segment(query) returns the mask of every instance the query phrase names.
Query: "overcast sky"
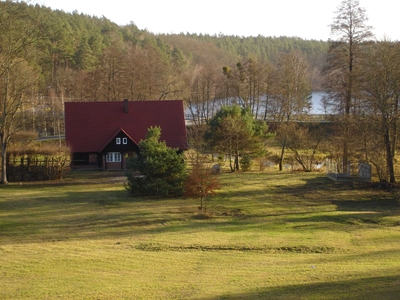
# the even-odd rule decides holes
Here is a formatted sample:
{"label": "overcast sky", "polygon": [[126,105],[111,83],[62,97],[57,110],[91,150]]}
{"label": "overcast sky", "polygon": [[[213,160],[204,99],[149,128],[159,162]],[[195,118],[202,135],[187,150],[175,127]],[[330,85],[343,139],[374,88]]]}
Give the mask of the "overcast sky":
{"label": "overcast sky", "polygon": [[[139,29],[146,29],[153,33],[194,33],[219,34],[245,36],[295,36],[307,39],[327,40],[330,36],[330,25],[342,0],[201,0],[114,0],[110,1],[100,0],[31,0],[25,2],[34,3],[69,12],[76,10],[80,13],[96,16],[103,16],[120,25],[125,25],[131,22],[135,23]],[[377,39],[388,38],[392,40],[400,40],[399,12],[400,4],[397,0],[359,0],[360,6],[365,8],[369,19],[368,24],[372,26]]]}

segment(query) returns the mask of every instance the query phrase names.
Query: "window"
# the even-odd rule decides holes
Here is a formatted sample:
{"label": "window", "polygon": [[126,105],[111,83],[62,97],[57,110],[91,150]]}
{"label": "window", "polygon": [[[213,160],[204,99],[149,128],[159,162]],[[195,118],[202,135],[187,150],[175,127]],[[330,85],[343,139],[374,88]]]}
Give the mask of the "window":
{"label": "window", "polygon": [[116,144],[119,144],[117,145],[121,144],[121,138],[117,137],[119,138],[116,138]]}
{"label": "window", "polygon": [[127,143],[127,138],[125,136],[123,139],[123,144],[126,145]]}
{"label": "window", "polygon": [[109,162],[121,162],[121,153],[117,152],[111,152],[107,153],[106,157],[106,161]]}

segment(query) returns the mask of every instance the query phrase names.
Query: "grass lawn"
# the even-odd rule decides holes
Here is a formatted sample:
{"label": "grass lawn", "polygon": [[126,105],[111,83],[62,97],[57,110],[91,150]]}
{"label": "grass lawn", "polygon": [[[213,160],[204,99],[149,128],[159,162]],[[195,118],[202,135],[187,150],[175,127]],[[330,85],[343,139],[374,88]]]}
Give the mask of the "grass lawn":
{"label": "grass lawn", "polygon": [[355,184],[331,182],[321,173],[295,173],[270,171],[262,173],[225,173],[221,175],[222,188],[208,204],[210,219],[199,218],[197,214],[198,201],[191,199],[143,199],[130,197],[124,189],[122,173],[100,172],[73,172],[64,181],[54,182],[12,184],[0,187],[0,299],[287,299],[400,299],[400,194],[378,190]]}

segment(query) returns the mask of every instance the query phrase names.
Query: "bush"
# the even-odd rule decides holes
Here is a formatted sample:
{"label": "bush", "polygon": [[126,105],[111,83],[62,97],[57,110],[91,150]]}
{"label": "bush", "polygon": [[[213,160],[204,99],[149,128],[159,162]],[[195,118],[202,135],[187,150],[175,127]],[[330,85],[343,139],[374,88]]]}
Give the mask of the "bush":
{"label": "bush", "polygon": [[7,178],[11,181],[24,181],[47,180],[55,180],[62,179],[65,172],[69,170],[71,152],[69,148],[65,146],[61,146],[57,143],[45,142],[37,142],[28,134],[20,134],[15,139],[13,144],[9,147],[7,159]]}
{"label": "bush", "polygon": [[241,169],[244,171],[249,171],[251,169],[252,163],[252,159],[250,155],[245,155],[241,158],[240,163]]}

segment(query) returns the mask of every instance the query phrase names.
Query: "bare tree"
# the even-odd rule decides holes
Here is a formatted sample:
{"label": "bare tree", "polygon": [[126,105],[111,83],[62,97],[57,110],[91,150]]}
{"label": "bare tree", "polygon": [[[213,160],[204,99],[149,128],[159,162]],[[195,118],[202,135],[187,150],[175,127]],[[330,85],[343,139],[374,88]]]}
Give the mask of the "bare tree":
{"label": "bare tree", "polygon": [[355,0],[343,0],[336,13],[337,14],[331,25],[331,34],[334,40],[330,40],[330,45],[327,56],[327,64],[324,70],[326,77],[326,82],[325,87],[327,91],[327,96],[324,101],[327,106],[332,105],[336,112],[343,116],[341,124],[344,129],[340,130],[343,136],[343,170],[347,171],[349,151],[348,146],[350,135],[350,114],[356,114],[356,102],[360,100],[360,62],[363,50],[367,41],[373,39],[372,28],[366,24],[368,19],[365,10],[359,6],[359,1]]}
{"label": "bare tree", "polygon": [[293,122],[286,127],[287,131],[286,133],[287,139],[287,147],[292,151],[294,158],[302,167],[304,172],[311,172],[316,164],[316,158],[317,152],[321,143],[326,136],[326,131],[320,124],[316,123],[301,123]]}
{"label": "bare tree", "polygon": [[113,44],[104,50],[101,58],[99,74],[101,75],[102,79],[102,84],[100,88],[101,95],[100,99],[110,101],[115,101],[120,100],[124,98],[124,92],[126,85],[124,81],[126,68],[124,60],[125,56],[120,46]]}
{"label": "bare tree", "polygon": [[254,58],[250,58],[237,63],[235,68],[230,68],[226,66],[223,69],[223,73],[227,80],[226,90],[229,90],[229,95],[226,96],[234,98],[237,103],[243,107],[248,107],[252,115],[256,118],[262,117],[266,118],[266,112],[268,109],[268,102],[271,91],[270,87],[271,87],[272,70],[271,66],[268,62],[260,61]]}
{"label": "bare tree", "polygon": [[207,203],[206,200],[215,195],[217,190],[220,188],[220,184],[219,180],[217,176],[212,174],[210,170],[205,163],[200,158],[192,162],[192,167],[191,171],[188,175],[185,182],[185,196],[194,198],[200,200],[199,210],[205,214],[206,212]]}
{"label": "bare tree", "polygon": [[262,100],[266,92],[266,84],[267,72],[268,68],[267,65],[260,62],[253,58],[248,58],[245,62],[241,62],[237,63],[238,73],[238,79],[237,81],[238,85],[237,90],[238,94],[237,97],[239,97],[244,104],[244,106],[249,107],[252,114],[257,119],[261,111],[261,106]]}
{"label": "bare tree", "polygon": [[212,65],[197,65],[192,72],[189,73],[186,80],[188,89],[185,96],[186,104],[192,120],[195,125],[207,124],[209,120],[216,112],[221,106],[221,100],[217,97],[218,88],[222,75],[217,72]]}
{"label": "bare tree", "polygon": [[390,183],[396,183],[394,163],[398,137],[398,129],[400,113],[399,111],[400,97],[400,47],[398,43],[384,41],[374,45],[365,56],[365,60],[363,64],[363,90],[366,95],[366,103],[369,109],[368,119],[373,123],[380,133],[386,158],[386,168]]}
{"label": "bare tree", "polygon": [[29,13],[27,9],[27,5],[19,5],[11,1],[7,1],[1,6],[0,15],[0,119],[0,145],[2,158],[1,171],[1,183],[6,184],[8,183],[6,172],[7,150],[8,145],[14,134],[23,129],[23,124],[24,120],[21,113],[23,104],[29,100],[29,96],[37,84],[36,77],[37,73],[28,63],[23,57],[27,57],[29,47],[35,43],[40,37],[40,25],[39,20]]}
{"label": "bare tree", "polygon": [[280,130],[281,151],[279,163],[279,169],[282,170],[286,147],[287,147],[287,136],[285,128],[295,118],[307,114],[311,107],[311,83],[308,77],[308,70],[309,66],[304,57],[299,52],[295,51],[290,53],[282,55],[277,69],[276,80],[276,85],[273,98],[271,100],[269,113],[278,125],[278,131]]}

